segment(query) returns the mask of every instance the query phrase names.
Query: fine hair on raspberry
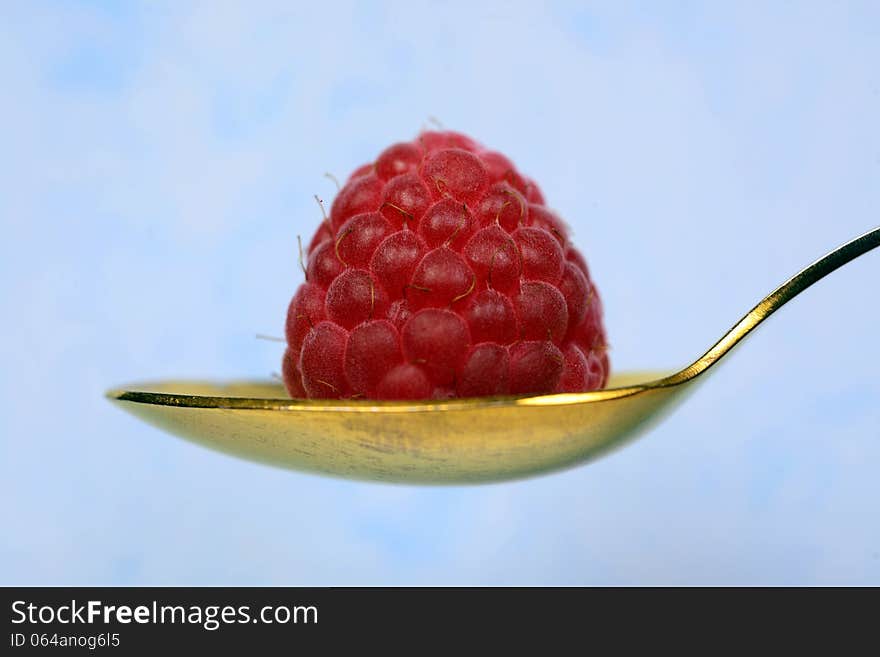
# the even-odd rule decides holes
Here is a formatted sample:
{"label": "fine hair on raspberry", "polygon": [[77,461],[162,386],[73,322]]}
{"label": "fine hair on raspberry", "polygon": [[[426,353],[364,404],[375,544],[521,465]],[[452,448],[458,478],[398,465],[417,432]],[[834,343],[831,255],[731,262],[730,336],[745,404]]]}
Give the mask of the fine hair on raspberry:
{"label": "fine hair on raspberry", "polygon": [[287,392],[294,398],[331,398],[411,400],[589,391],[605,387],[610,372],[601,301],[582,254],[572,244],[567,225],[547,206],[536,182],[521,174],[506,156],[488,149],[467,136],[449,131],[424,131],[415,140],[390,145],[374,161],[357,168],[336,195],[330,210],[308,243],[304,280],[288,305],[282,373]]}

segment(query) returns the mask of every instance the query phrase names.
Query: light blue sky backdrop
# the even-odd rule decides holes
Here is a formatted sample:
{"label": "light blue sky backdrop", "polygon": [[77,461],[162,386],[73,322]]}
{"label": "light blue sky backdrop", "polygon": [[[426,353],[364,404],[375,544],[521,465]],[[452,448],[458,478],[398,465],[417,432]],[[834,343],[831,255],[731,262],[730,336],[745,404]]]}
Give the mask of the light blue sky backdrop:
{"label": "light blue sky backdrop", "polygon": [[605,300],[614,367],[625,369],[679,366],[697,356],[761,296],[820,254],[880,222],[880,11],[876,2],[784,2],[540,3],[536,2],[222,3],[7,2],[0,21],[0,222],[0,280],[4,311],[0,388],[0,583],[61,584],[880,584],[880,364],[879,253],[852,263],[774,317],[677,412],[642,440],[590,466],[523,482],[468,488],[425,488],[356,483],[277,470],[224,456],[175,439],[122,414],[102,398],[104,389],[126,381],[172,377],[262,377],[279,368],[280,345],[254,340],[254,333],[280,334],[288,300],[301,279],[296,260],[296,234],[310,235],[321,216],[311,196],[334,194],[326,170],[341,177],[395,140],[412,138],[430,115],[510,155],[573,227]]}

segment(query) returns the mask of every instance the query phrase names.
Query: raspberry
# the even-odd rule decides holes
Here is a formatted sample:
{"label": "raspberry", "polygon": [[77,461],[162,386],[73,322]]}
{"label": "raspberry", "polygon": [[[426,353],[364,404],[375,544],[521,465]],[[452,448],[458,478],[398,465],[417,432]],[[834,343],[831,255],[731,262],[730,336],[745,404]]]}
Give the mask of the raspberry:
{"label": "raspberry", "polygon": [[411,142],[392,144],[372,163],[356,168],[333,202],[330,213],[309,242],[306,277],[288,306],[282,376],[291,397],[337,398],[420,399],[595,390],[606,385],[609,366],[601,302],[583,256],[570,244],[567,226],[546,206],[540,189],[505,157],[456,132],[428,131]]}

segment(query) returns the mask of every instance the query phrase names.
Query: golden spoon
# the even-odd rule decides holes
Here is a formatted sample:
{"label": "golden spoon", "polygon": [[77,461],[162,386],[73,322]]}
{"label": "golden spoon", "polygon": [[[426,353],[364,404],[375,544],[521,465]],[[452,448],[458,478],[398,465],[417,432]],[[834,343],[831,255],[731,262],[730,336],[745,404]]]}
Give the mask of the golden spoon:
{"label": "golden spoon", "polygon": [[289,400],[281,384],[246,382],[224,384],[186,381],[133,385],[106,393],[114,403],[144,420],[177,435],[233,455],[293,469],[366,480],[414,483],[474,483],[512,479],[561,469],[591,460],[637,435],[683,397],[706,372],[767,317],[811,285],[858,256],[880,246],[880,226],[835,249],[778,287],[762,300],[697,361],[670,376],[630,373],[613,376],[607,389],[585,393],[415,402],[383,402],[368,400]]}

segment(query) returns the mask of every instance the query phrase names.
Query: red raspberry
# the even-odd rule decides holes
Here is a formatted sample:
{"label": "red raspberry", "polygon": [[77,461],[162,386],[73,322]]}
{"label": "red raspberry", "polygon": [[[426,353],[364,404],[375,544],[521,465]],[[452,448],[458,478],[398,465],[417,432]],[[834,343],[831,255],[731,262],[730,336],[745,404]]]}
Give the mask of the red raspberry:
{"label": "red raspberry", "polygon": [[505,157],[458,133],[429,131],[410,142],[391,145],[373,163],[358,167],[334,200],[330,214],[309,243],[306,279],[290,302],[286,326],[287,347],[282,365],[284,382],[291,397],[338,398],[420,399],[512,394],[587,391],[605,386],[609,370],[601,303],[583,257],[570,243],[566,226],[545,204],[541,190]]}

